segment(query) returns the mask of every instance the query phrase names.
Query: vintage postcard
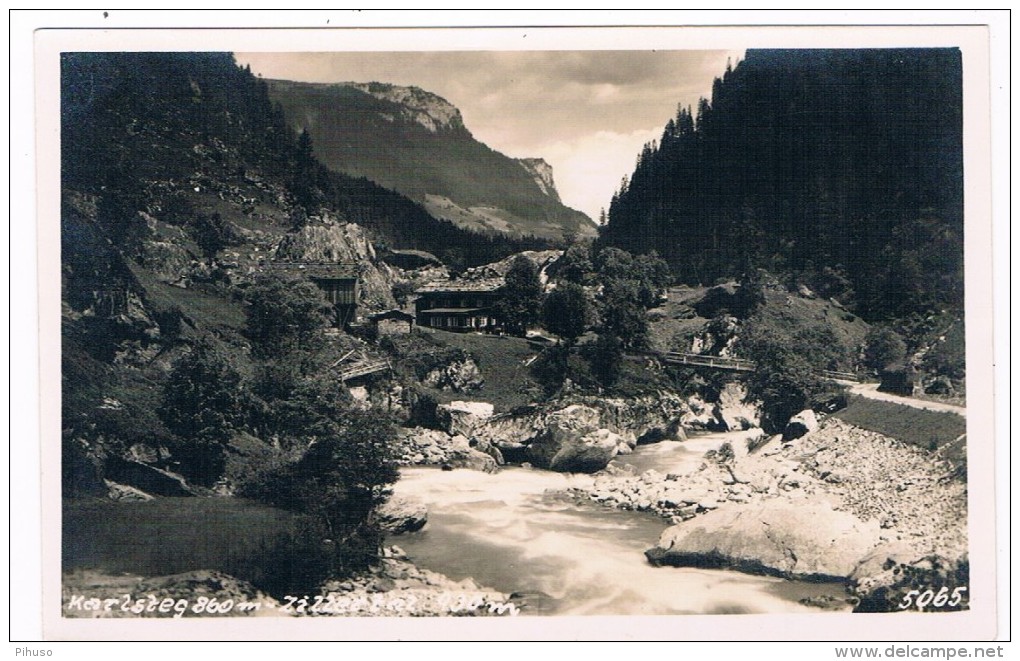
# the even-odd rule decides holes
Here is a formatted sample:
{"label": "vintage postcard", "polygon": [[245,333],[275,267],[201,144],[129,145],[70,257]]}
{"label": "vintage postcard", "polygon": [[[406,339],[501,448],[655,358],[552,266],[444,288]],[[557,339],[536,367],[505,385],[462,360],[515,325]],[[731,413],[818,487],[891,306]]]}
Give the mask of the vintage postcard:
{"label": "vintage postcard", "polygon": [[50,640],[283,639],[978,640],[996,636],[992,396],[988,35],[982,27],[743,27],[228,30],[41,30],[35,33],[42,342],[55,350],[43,360],[44,634]]}

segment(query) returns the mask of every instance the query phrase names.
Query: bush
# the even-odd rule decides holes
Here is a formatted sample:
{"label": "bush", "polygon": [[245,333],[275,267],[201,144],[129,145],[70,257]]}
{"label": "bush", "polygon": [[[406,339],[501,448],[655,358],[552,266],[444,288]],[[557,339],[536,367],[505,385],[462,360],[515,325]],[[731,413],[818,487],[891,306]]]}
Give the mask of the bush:
{"label": "bush", "polygon": [[299,279],[288,279],[272,275],[261,277],[246,293],[247,308],[246,334],[252,342],[255,354],[261,358],[278,357],[299,347],[307,347],[312,344],[317,332],[329,324],[331,308],[319,289],[312,283]]}
{"label": "bush", "polygon": [[283,467],[257,482],[241,486],[241,493],[265,503],[308,515],[312,520],[301,539],[283,540],[275,552],[284,556],[306,550],[310,555],[308,565],[283,582],[316,586],[326,577],[340,578],[367,567],[377,559],[382,536],[372,519],[372,512],[390,495],[390,486],[398,477],[393,449],[396,433],[389,420],[373,413],[351,411],[330,430],[323,430],[298,461]]}
{"label": "bush", "polygon": [[546,329],[564,339],[568,345],[574,343],[587,329],[593,321],[593,311],[586,292],[581,286],[572,282],[565,282],[547,295],[543,307],[543,318]]}
{"label": "bush", "polygon": [[537,381],[541,384],[546,395],[550,396],[556,393],[562,386],[567,376],[569,369],[570,347],[565,345],[546,347],[532,365],[531,371]]}
{"label": "bush", "polygon": [[756,370],[747,376],[746,383],[749,397],[761,401],[763,410],[763,428],[773,433],[781,431],[792,416],[831,398],[833,387],[818,375],[822,369],[831,369],[838,347],[823,329],[805,330],[792,334],[756,320],[747,324],[740,338],[738,347],[742,355],[756,362]]}
{"label": "bush", "polygon": [[240,374],[223,346],[206,337],[176,362],[164,387],[160,416],[167,428],[180,439],[174,454],[180,459],[183,472],[200,484],[211,484],[222,475],[224,462],[223,449],[232,432],[244,423],[247,406],[247,399]]}
{"label": "bush", "polygon": [[232,238],[232,232],[229,226],[222,218],[218,212],[211,215],[200,214],[194,218],[191,230],[192,237],[207,257],[212,257],[225,248],[230,242]]}
{"label": "bush", "polygon": [[946,332],[936,339],[924,359],[924,368],[932,374],[948,376],[951,380],[959,382],[966,377],[966,342],[964,325],[962,321],[958,321]]}
{"label": "bush", "polygon": [[863,356],[865,366],[877,371],[885,369],[891,365],[902,362],[906,354],[906,345],[902,337],[890,328],[882,326],[873,326],[868,332],[864,340]]}
{"label": "bush", "polygon": [[409,422],[411,425],[434,429],[441,429],[442,425],[437,416],[437,410],[439,403],[431,393],[425,391],[420,388],[416,388],[414,401],[411,407]]}
{"label": "bush", "polygon": [[623,343],[613,334],[600,334],[589,350],[587,356],[591,366],[592,373],[602,386],[608,388],[613,386],[619,378],[623,359]]}

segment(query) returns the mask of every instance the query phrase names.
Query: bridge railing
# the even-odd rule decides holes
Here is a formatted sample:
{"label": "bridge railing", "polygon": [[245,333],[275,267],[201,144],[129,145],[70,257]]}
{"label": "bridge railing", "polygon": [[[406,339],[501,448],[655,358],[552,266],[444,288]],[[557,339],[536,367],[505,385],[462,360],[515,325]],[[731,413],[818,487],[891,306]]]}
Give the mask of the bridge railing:
{"label": "bridge railing", "polygon": [[[756,362],[745,359],[676,352],[666,352],[656,355],[661,359],[668,363],[679,365],[686,365],[725,370],[751,372],[757,368]],[[820,370],[817,374],[827,379],[851,381],[859,381],[858,377],[855,373],[831,370]]]}
{"label": "bridge railing", "polygon": [[695,354],[672,352],[667,352],[661,355],[666,361],[674,364],[699,366],[736,371],[753,371],[757,368],[754,361],[743,359]]}
{"label": "bridge railing", "polygon": [[860,380],[856,373],[831,370],[821,370],[819,374],[826,378],[837,380],[856,381]]}
{"label": "bridge railing", "polygon": [[377,372],[392,369],[389,360],[378,360],[353,364],[340,372],[340,377],[342,381],[346,381],[355,378]]}

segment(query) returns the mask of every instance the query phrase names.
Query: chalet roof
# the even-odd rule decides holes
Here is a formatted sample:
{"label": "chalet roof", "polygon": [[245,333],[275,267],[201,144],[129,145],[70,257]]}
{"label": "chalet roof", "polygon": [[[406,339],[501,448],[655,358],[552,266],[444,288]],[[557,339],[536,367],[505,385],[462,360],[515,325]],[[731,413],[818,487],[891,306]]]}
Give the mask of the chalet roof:
{"label": "chalet roof", "polygon": [[433,254],[422,250],[406,249],[390,249],[386,252],[381,252],[380,256],[385,262],[389,258],[396,258],[396,261],[407,260],[419,262],[424,265],[442,265],[442,261]]}
{"label": "chalet roof", "polygon": [[420,314],[451,314],[449,315],[458,314],[474,314],[484,312],[489,312],[492,308],[435,308],[431,309],[422,310]]}
{"label": "chalet roof", "polygon": [[491,293],[503,286],[504,282],[502,278],[489,278],[491,279],[463,281],[446,281],[430,283],[423,286],[415,292],[419,294],[438,293]]}
{"label": "chalet roof", "polygon": [[360,274],[360,265],[356,263],[320,263],[298,262],[274,262],[269,265],[273,270],[300,275],[310,278],[329,280],[333,279],[340,280],[346,280],[357,279]]}

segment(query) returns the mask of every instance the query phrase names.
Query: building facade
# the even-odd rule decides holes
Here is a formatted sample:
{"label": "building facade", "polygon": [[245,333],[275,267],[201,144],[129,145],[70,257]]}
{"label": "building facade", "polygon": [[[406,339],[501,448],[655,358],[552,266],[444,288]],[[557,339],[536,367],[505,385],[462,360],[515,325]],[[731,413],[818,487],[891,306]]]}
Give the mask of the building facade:
{"label": "building facade", "polygon": [[495,310],[495,306],[500,297],[499,291],[502,281],[481,281],[461,283],[452,282],[426,286],[416,291],[418,297],[415,303],[416,322],[421,326],[459,332],[499,332],[502,325]]}

